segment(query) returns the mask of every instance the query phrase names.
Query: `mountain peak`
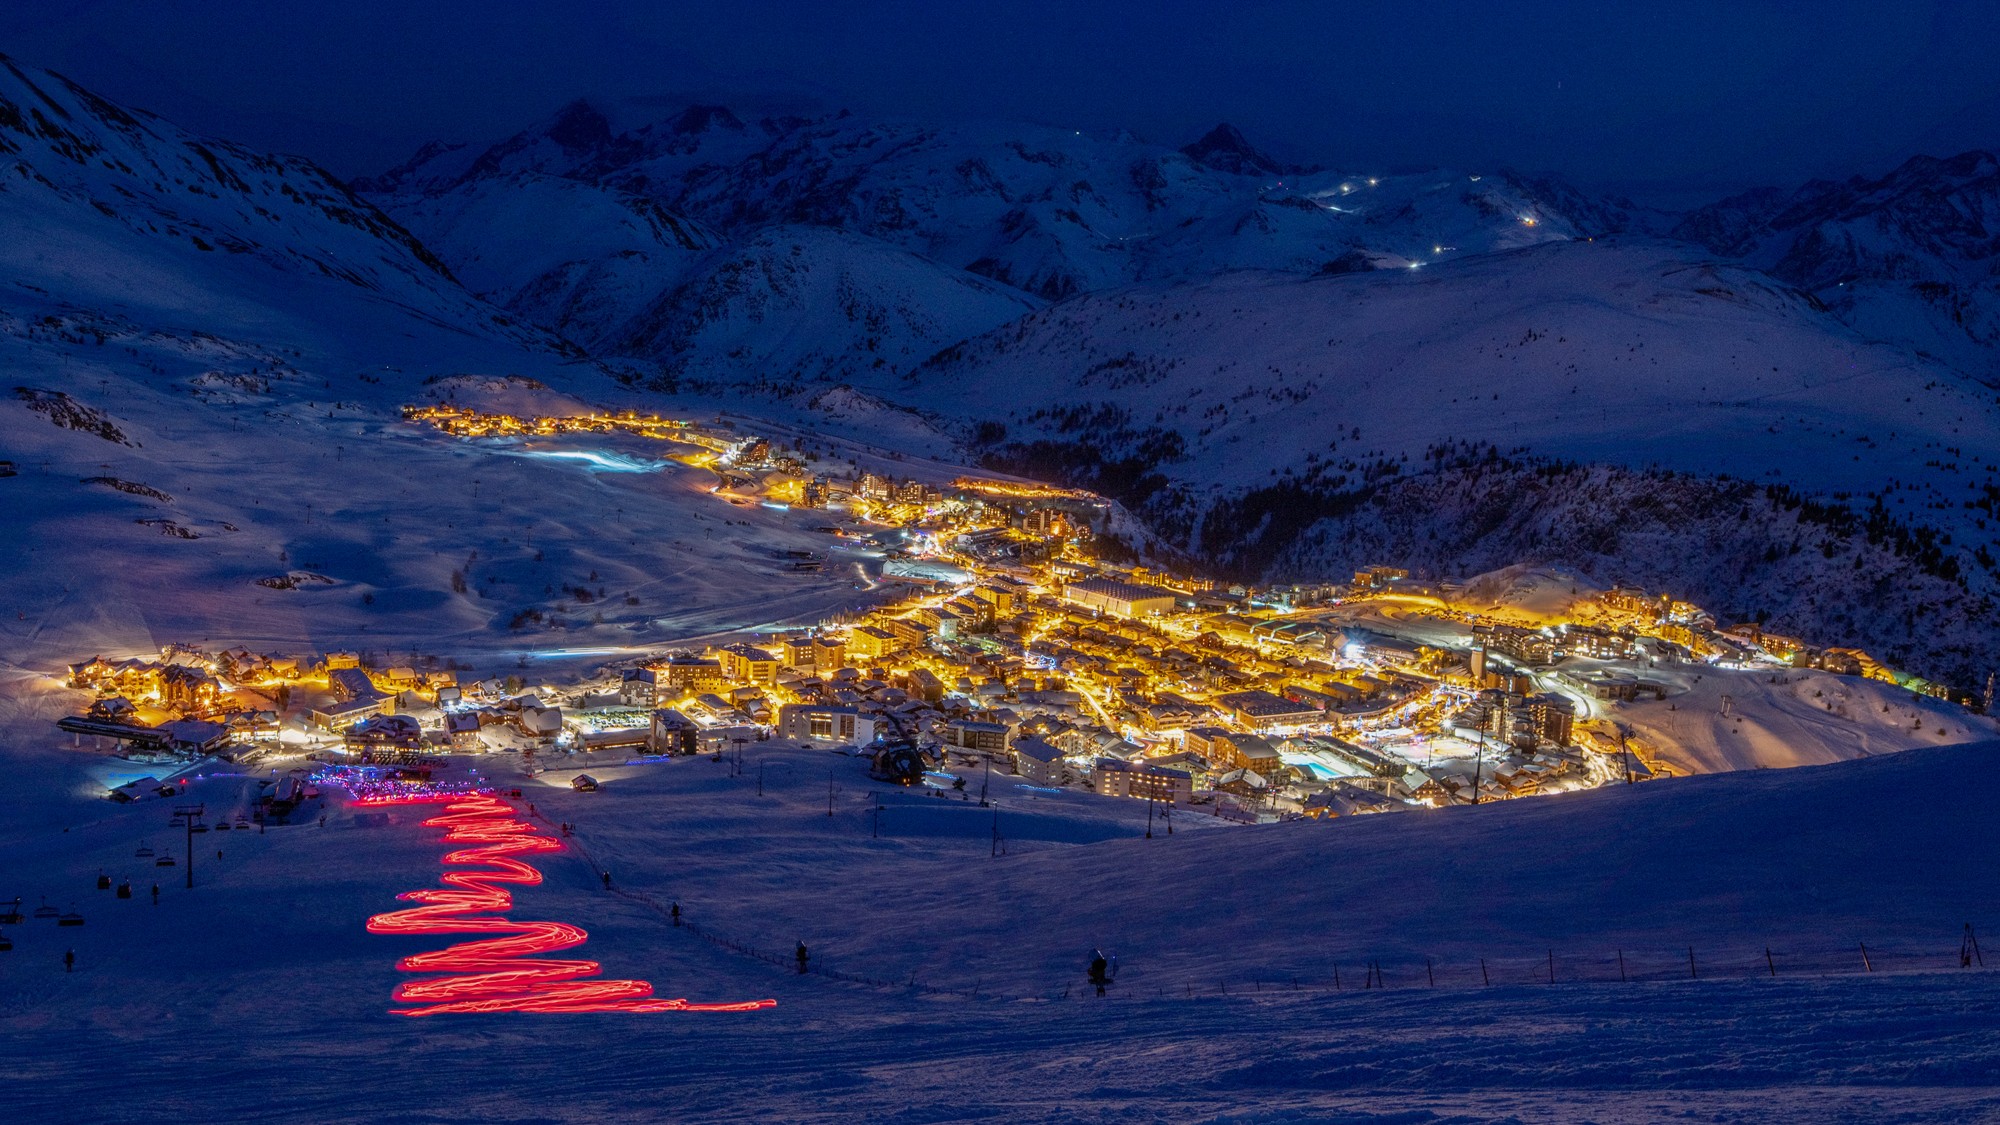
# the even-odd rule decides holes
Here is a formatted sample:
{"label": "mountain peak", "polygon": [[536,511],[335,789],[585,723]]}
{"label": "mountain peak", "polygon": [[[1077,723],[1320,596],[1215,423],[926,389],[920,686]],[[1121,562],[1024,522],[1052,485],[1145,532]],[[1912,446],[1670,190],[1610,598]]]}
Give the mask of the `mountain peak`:
{"label": "mountain peak", "polygon": [[733,131],[743,131],[747,126],[724,105],[690,105],[667,123],[667,129],[676,134],[689,135],[707,132],[713,129],[725,129]]}
{"label": "mountain peak", "polygon": [[1198,164],[1227,173],[1241,175],[1283,175],[1288,169],[1257,150],[1235,126],[1223,121],[1196,141],[1179,150]]}
{"label": "mountain peak", "polygon": [[351,181],[348,186],[355,191],[365,193],[385,193],[397,190],[405,184],[422,176],[426,166],[466,147],[465,142],[445,142],[433,139],[423,143],[410,158],[398,165],[376,176],[362,176]]}
{"label": "mountain peak", "polygon": [[586,99],[577,99],[560,109],[542,133],[567,151],[587,151],[601,146],[611,139],[612,131],[608,117]]}

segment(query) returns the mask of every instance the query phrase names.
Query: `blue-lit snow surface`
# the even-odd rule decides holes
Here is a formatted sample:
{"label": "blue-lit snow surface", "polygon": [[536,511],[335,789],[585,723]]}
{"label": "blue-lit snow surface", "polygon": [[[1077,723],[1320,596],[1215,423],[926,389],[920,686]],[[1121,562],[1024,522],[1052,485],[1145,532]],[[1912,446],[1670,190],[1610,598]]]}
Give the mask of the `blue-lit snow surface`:
{"label": "blue-lit snow surface", "polygon": [[606,473],[648,473],[660,471],[665,465],[664,461],[616,453],[582,450],[505,450],[510,455],[531,458],[580,462],[588,471]]}

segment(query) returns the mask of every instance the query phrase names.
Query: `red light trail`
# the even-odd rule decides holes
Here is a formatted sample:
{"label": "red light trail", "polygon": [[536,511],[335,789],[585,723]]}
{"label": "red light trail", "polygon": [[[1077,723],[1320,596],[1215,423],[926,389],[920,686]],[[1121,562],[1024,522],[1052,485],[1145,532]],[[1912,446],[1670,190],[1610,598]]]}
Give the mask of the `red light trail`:
{"label": "red light trail", "polygon": [[539,956],[581,946],[589,936],[583,928],[565,923],[517,921],[495,916],[511,908],[511,893],[502,884],[530,886],[543,882],[539,870],[518,856],[560,850],[562,845],[519,818],[513,808],[490,794],[472,793],[448,796],[368,796],[356,803],[376,805],[446,802],[445,812],[423,823],[446,829],[446,842],[473,844],[443,856],[445,866],[480,866],[484,871],[448,871],[440,878],[447,888],[403,892],[397,899],[421,905],[370,917],[366,929],[379,934],[427,934],[463,933],[496,935],[401,959],[396,967],[405,972],[450,974],[401,984],[392,995],[397,1001],[418,1006],[390,1009],[393,1013],[408,1016],[477,1012],[577,1012],[752,1011],[776,1006],[772,999],[732,1003],[699,1003],[654,997],[649,981],[595,979],[602,969],[596,961]]}

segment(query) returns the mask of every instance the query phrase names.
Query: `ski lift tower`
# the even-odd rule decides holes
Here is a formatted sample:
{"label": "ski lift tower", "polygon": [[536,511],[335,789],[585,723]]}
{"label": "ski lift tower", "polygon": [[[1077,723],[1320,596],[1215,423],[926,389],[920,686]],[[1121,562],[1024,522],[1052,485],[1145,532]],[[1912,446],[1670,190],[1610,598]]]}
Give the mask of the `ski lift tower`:
{"label": "ski lift tower", "polygon": [[1483,760],[1485,735],[1484,724],[1482,720],[1475,758],[1475,771],[1472,789],[1472,804],[1476,806],[1480,803],[1480,792],[1481,776],[1483,769]]}
{"label": "ski lift tower", "polygon": [[205,806],[199,804],[188,806],[176,806],[170,825],[184,827],[186,834],[186,887],[193,890],[194,882],[192,855],[192,835],[200,833],[206,834],[210,828],[199,823],[205,812]]}

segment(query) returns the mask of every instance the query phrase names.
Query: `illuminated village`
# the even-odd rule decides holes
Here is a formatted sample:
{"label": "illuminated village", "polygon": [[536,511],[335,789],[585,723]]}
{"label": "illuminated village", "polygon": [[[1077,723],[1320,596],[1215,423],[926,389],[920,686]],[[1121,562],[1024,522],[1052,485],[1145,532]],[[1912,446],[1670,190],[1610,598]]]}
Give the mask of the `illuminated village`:
{"label": "illuminated village", "polygon": [[[960,799],[990,799],[1000,787],[1076,788],[1242,823],[1344,816],[1510,799],[1672,775],[1659,747],[1620,718],[1623,707],[1672,697],[1688,671],[1711,667],[1771,674],[1802,667],[1889,681],[1917,693],[1942,694],[1851,649],[1819,649],[1748,626],[1721,628],[1704,610],[1663,594],[1622,587],[1574,600],[1559,614],[1476,607],[1462,587],[1416,581],[1402,570],[1374,566],[1341,585],[1242,587],[1111,562],[1101,547],[1110,505],[1087,493],[1015,480],[962,476],[934,483],[860,470],[727,427],[632,414],[521,418],[444,406],[406,409],[406,421],[461,440],[517,439],[614,432],[686,447],[670,459],[714,474],[717,502],[807,511],[832,549],[876,562],[872,609],[806,627],[623,661],[563,686],[532,682],[532,672],[472,680],[432,657],[404,666],[353,652],[279,655],[170,646],[156,657],[85,660],[67,669],[67,685],[97,693],[89,710],[58,723],[76,743],[163,762],[208,755],[269,767],[362,763],[423,775],[451,754],[515,755],[527,772],[569,770],[584,788],[590,766],[687,755],[738,756],[753,743],[819,747],[875,759],[876,776]],[[786,564],[808,574],[828,566],[828,552],[788,550]],[[145,797],[143,780],[112,795]]]}

